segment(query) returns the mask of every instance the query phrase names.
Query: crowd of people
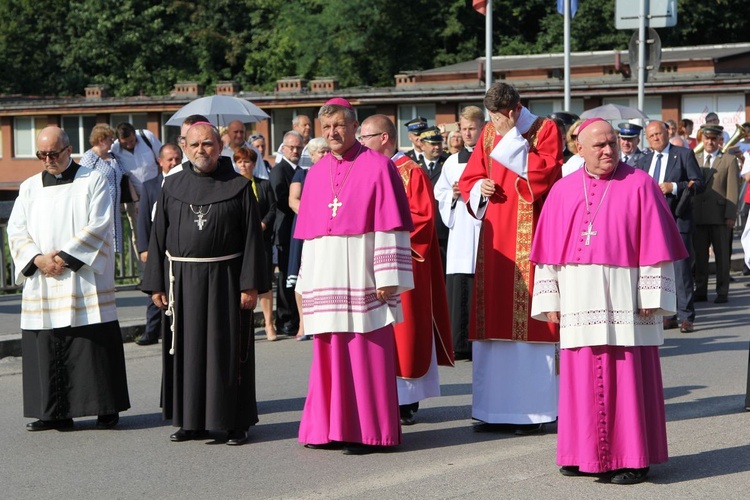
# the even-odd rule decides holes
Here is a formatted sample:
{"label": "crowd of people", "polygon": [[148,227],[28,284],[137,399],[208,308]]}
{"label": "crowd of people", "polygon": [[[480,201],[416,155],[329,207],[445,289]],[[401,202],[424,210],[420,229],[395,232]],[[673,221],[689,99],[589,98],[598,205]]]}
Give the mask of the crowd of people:
{"label": "crowd of people", "polygon": [[[535,435],[557,422],[557,462],[564,476],[595,475],[617,485],[644,482],[651,466],[669,458],[659,352],[665,329],[695,330],[695,302],[708,300],[708,259],[712,248],[717,271],[715,304],[729,301],[731,242],[738,211],[741,165],[718,124],[709,122],[700,129],[700,151],[690,149],[692,121],[612,124],[600,118],[581,120],[567,112],[540,118],[524,106],[515,87],[497,82],[485,93],[484,108],[465,106],[455,127],[436,127],[420,116],[405,124],[414,149],[399,152],[397,127],[388,115],[375,114],[360,122],[352,105],[343,98],[331,98],[318,112],[323,137],[312,138],[312,119],[300,114],[284,136],[273,165],[265,160],[266,141],[237,120],[221,131],[198,114],[185,119],[177,144],[162,144],[150,132],[136,130],[129,124],[95,126],[90,136],[92,148],[76,163],[65,131],[47,126],[37,137],[37,155],[45,169],[23,183],[7,227],[18,283],[24,283],[22,316],[24,416],[38,419],[26,425],[29,431],[72,429],[74,417],[97,416],[97,428],[113,428],[130,405],[121,337],[114,302],[114,256],[124,245],[118,206],[127,199],[134,243],[144,267],[141,289],[152,297],[140,346],[163,342],[162,410],[177,429],[170,437],[174,443],[206,438],[208,431],[223,431],[228,445],[242,445],[258,418],[255,390],[254,308],[259,301],[269,342],[283,335],[312,340],[313,358],[298,439],[305,447],[362,456],[401,444],[403,426],[417,424],[420,400],[440,396],[439,366],[454,366],[457,360],[472,361],[472,415],[475,431]],[[276,270],[275,309],[271,283]],[[639,148],[642,132],[650,148]]]}

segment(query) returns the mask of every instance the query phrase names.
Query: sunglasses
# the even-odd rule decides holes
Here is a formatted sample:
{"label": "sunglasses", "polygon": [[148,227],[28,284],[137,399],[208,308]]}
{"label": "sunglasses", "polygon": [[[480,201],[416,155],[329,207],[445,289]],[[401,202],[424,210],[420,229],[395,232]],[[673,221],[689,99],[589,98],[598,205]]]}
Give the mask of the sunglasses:
{"label": "sunglasses", "polygon": [[56,161],[62,153],[71,146],[64,146],[61,150],[57,151],[36,151],[36,157],[40,160],[44,161],[45,158],[49,158],[53,161]]}

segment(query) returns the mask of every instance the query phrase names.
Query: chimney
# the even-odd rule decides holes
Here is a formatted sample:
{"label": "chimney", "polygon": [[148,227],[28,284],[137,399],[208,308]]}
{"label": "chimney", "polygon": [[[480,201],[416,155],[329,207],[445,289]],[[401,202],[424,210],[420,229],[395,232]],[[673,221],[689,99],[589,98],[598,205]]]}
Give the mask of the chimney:
{"label": "chimney", "polygon": [[216,95],[225,95],[232,96],[236,95],[239,91],[239,86],[236,82],[232,81],[221,81],[217,82],[215,91]]}
{"label": "chimney", "polygon": [[277,80],[275,92],[280,93],[303,93],[308,91],[307,80],[303,78],[297,77],[288,78]]}
{"label": "chimney", "polygon": [[172,92],[172,96],[187,97],[200,97],[203,93],[203,86],[202,86],[195,82],[179,82],[174,85],[174,89]]}
{"label": "chimney", "polygon": [[310,92],[333,92],[339,90],[339,85],[338,80],[334,77],[320,77],[311,81],[310,82]]}
{"label": "chimney", "polygon": [[99,100],[105,97],[108,97],[108,88],[106,85],[94,84],[89,84],[85,89],[85,98],[88,100]]}

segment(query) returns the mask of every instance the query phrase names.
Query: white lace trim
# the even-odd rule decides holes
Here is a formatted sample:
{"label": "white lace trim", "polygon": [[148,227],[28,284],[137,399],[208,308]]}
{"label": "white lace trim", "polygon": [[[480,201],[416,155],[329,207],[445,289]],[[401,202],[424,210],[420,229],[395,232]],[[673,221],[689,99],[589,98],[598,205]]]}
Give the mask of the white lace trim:
{"label": "white lace trim", "polygon": [[676,288],[675,281],[671,277],[665,276],[641,276],[639,280],[638,287],[639,290],[654,290],[661,289],[668,293],[676,293]]}
{"label": "white lace trim", "polygon": [[594,310],[574,313],[566,313],[562,314],[560,324],[562,328],[570,328],[581,327],[605,324],[614,325],[655,325],[661,323],[663,316],[655,315],[645,317],[632,310]]}
{"label": "white lace trim", "polygon": [[541,280],[535,281],[533,293],[533,296],[537,296],[545,294],[559,294],[558,281],[553,279],[549,279],[547,280]]}

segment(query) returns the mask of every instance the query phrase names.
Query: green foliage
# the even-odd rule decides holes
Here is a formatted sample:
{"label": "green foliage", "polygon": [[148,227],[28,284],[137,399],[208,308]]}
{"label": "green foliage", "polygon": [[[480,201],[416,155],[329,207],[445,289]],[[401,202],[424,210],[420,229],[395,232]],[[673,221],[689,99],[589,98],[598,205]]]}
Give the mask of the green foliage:
{"label": "green foliage", "polygon": [[[468,60],[484,55],[484,18],[471,8],[471,0],[164,0],[160,3],[147,0],[59,0],[41,5],[31,0],[0,0],[0,93],[55,95],[80,94],[88,83],[107,84],[115,96],[168,94],[176,81],[195,81],[209,88],[220,80],[235,80],[245,89],[272,90],[277,79],[297,75],[305,77],[337,76],[342,86],[393,86],[393,75],[403,71],[426,69]],[[494,54],[525,54],[563,51],[563,19],[552,0],[494,0]],[[678,27],[658,30],[665,47],[746,41],[750,18],[732,13],[728,0],[709,2],[679,0]],[[614,1],[580,0],[578,13],[571,23],[571,46],[574,51],[625,49],[633,32],[614,29]]]}

